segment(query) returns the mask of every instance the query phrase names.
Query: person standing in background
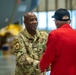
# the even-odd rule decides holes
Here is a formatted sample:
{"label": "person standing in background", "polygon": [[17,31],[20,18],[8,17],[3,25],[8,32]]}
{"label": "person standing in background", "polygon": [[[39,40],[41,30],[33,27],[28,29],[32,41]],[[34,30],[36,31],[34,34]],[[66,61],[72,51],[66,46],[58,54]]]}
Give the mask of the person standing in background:
{"label": "person standing in background", "polygon": [[0,58],[0,75],[7,75],[5,74],[10,75],[14,75],[15,73],[15,57],[12,53],[12,51],[11,42],[13,38],[13,34],[10,32],[6,32],[5,34],[0,36],[0,49],[1,53]]}
{"label": "person standing in background", "polygon": [[40,60],[39,65],[39,69],[42,71],[40,72],[44,72],[50,63],[51,65],[51,71],[50,75],[76,75],[76,30],[73,29],[70,25],[70,14],[68,10],[61,8],[57,10],[56,10],[55,14],[51,17],[55,18],[55,22],[57,29],[50,32],[48,38],[47,44],[46,45],[46,49]]}
{"label": "person standing in background", "polygon": [[13,53],[16,57],[16,71],[15,75],[41,75],[39,74],[44,75],[46,75],[44,73],[40,73],[39,69],[38,71],[38,66],[37,66],[41,57],[41,56],[45,50],[45,47],[47,46],[45,46],[47,39],[48,34],[44,31],[37,30],[38,21],[36,15],[32,12],[28,12],[24,15],[24,19],[25,29],[20,32],[19,33],[19,34],[15,36],[12,42],[13,52]]}
{"label": "person standing in background", "polygon": [[1,42],[1,48],[2,54],[3,56],[8,55],[12,55],[12,48],[11,43],[14,36],[13,35],[11,32],[6,32],[4,36],[2,37]]}

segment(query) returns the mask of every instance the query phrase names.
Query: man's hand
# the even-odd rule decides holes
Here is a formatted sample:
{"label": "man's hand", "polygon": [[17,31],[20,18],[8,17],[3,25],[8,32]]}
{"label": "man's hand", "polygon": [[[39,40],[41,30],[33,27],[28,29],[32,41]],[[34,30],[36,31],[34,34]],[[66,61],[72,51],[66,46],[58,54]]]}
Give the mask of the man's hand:
{"label": "man's hand", "polygon": [[51,63],[46,69],[46,71],[50,71],[51,69]]}

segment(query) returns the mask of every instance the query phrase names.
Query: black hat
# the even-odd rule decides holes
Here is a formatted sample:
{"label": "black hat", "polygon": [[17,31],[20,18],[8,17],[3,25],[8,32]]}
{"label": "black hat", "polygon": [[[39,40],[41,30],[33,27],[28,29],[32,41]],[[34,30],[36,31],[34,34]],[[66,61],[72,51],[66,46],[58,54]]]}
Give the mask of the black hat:
{"label": "black hat", "polygon": [[66,21],[70,20],[70,14],[68,10],[61,8],[59,9],[58,9],[52,17],[52,18],[56,18],[54,19],[61,21]]}

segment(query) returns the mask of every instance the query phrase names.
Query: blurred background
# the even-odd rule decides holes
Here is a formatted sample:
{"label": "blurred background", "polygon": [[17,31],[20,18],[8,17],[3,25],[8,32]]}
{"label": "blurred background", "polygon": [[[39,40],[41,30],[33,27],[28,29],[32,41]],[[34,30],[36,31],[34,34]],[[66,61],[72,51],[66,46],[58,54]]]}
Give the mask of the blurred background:
{"label": "blurred background", "polygon": [[[24,14],[28,11],[31,11],[35,13],[38,19],[38,29],[46,31],[48,33],[52,30],[56,29],[54,22],[54,18],[53,20],[51,17],[58,8],[67,8],[65,9],[69,10],[71,18],[71,24],[70,24],[73,29],[76,29],[76,0],[0,0],[0,10],[1,8],[0,15],[0,56],[4,56],[0,58],[0,60],[2,60],[2,61],[1,63],[0,61],[0,65],[8,65],[4,63],[3,62],[8,62],[3,60],[6,59],[4,60],[8,60],[8,55],[10,55],[10,59],[9,57],[10,61],[12,59],[14,60],[12,64],[13,65],[14,65],[13,69],[14,67],[15,69],[15,58],[11,53],[12,51],[11,42],[14,36],[18,34],[19,32],[20,31],[25,28],[24,23],[23,24],[24,16],[23,18]],[[1,66],[0,70],[0,74],[1,72],[3,73],[1,69],[3,68]],[[13,58],[11,57],[12,55],[13,57]],[[10,63],[9,67],[11,65]],[[4,72],[6,73],[5,70]],[[14,75],[14,74],[10,74],[13,75]],[[6,57],[7,55],[7,59]],[[14,73],[14,69],[13,72]],[[0,75],[2,75],[1,73]]]}

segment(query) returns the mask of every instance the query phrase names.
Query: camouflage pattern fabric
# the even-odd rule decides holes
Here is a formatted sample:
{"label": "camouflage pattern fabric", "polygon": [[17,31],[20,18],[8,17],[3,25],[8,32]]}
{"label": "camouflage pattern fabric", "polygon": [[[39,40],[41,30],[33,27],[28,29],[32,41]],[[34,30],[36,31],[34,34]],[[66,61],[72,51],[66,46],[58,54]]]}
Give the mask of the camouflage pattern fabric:
{"label": "camouflage pattern fabric", "polygon": [[16,74],[14,75],[45,75],[45,73],[41,73],[38,69],[38,64],[41,56],[45,50],[45,46],[47,45],[45,45],[47,40],[47,36],[48,34],[46,32],[37,30],[36,33],[36,35],[35,36],[31,36],[27,31],[25,28],[24,30],[19,33],[19,34],[15,36],[12,42],[13,50],[13,52],[16,57]]}

